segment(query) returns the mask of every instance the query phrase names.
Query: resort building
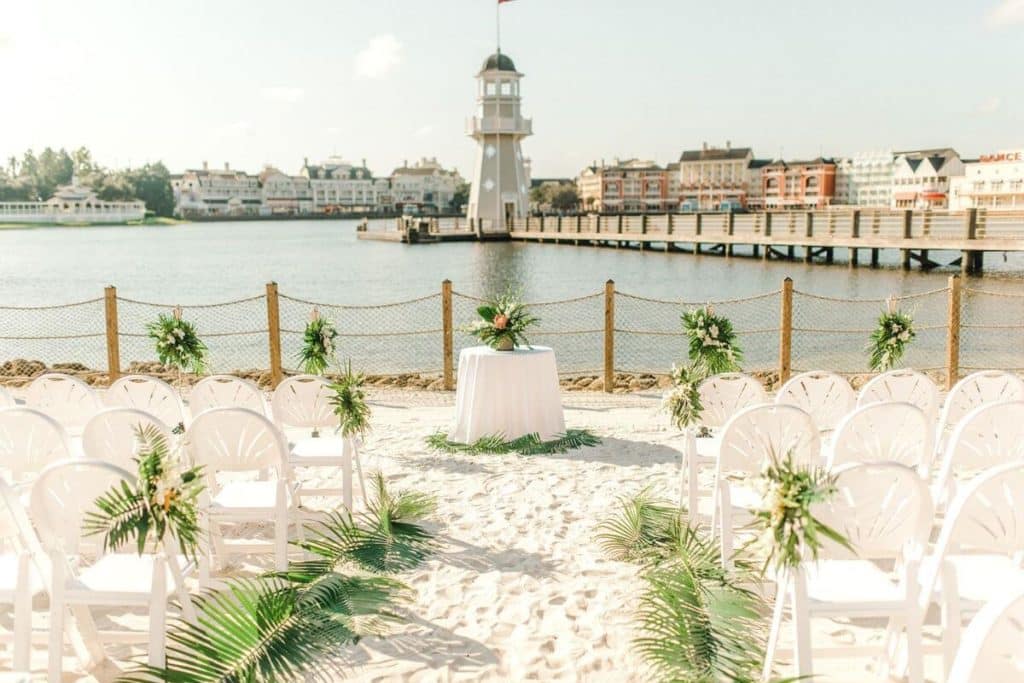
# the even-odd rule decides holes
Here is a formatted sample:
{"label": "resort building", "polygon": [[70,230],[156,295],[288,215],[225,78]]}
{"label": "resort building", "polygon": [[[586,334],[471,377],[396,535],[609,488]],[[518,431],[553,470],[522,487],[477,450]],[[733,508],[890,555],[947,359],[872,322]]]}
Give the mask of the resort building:
{"label": "resort building", "polygon": [[454,202],[456,189],[463,181],[457,171],[444,169],[435,158],[424,158],[412,166],[405,164],[392,172],[390,180],[390,196],[380,195],[382,199],[381,204],[399,210],[411,205],[428,212],[441,212],[449,210]]}
{"label": "resort building", "polygon": [[146,207],[143,201],[121,201],[117,202],[101,200],[91,188],[78,184],[77,176],[72,176],[71,183],[57,188],[51,198],[44,202],[0,202],[0,222],[49,224],[54,223],[77,224],[100,223],[120,223],[142,220],[145,216]]}
{"label": "resort building", "polygon": [[595,164],[582,170],[576,181],[582,206],[588,210],[612,213],[652,213],[673,210],[677,207],[677,197],[669,192],[669,171],[648,160],[633,159],[621,162],[617,159],[613,165]]}
{"label": "resort building", "polygon": [[360,166],[356,166],[336,156],[332,156],[318,165],[311,165],[306,158],[299,175],[308,180],[312,196],[312,209],[318,213],[376,212],[384,205],[390,202],[389,183],[386,178],[374,178],[364,158]]}
{"label": "resort building", "polygon": [[312,213],[313,208],[312,193],[309,180],[303,176],[289,176],[273,166],[266,166],[258,176],[262,192],[263,206],[263,213],[274,215],[291,215]]}
{"label": "resort building", "polygon": [[978,160],[964,162],[964,176],[952,177],[950,192],[950,208],[958,210],[976,208],[990,210],[1024,210],[1024,150],[1007,150],[991,154],[982,155]]}
{"label": "resort building", "polygon": [[835,200],[833,204],[860,207],[882,207],[887,208],[891,206],[895,163],[895,156],[891,150],[869,152],[841,159],[837,162]]}
{"label": "resort building", "polygon": [[245,216],[258,215],[262,212],[263,200],[259,178],[241,171],[231,170],[226,162],[222,170],[209,168],[207,162],[203,162],[202,170],[187,170],[179,176],[172,178],[171,184],[175,200],[175,214],[182,217],[209,216]]}
{"label": "resort building", "polygon": [[777,160],[765,165],[761,169],[761,177],[764,208],[769,210],[812,209],[819,209],[827,207],[833,202],[835,194],[836,164],[834,160],[820,157],[812,160],[802,161],[787,161]]}
{"label": "resort building", "polygon": [[764,198],[763,175],[763,169],[772,162],[768,159],[751,159],[747,167],[746,174],[747,179],[746,182],[747,189],[746,202],[746,207],[751,210],[764,210],[765,206]]}
{"label": "resort building", "polygon": [[950,178],[964,175],[964,165],[957,152],[949,147],[936,149],[897,152],[895,156],[891,204],[891,208],[912,209],[949,209]]}
{"label": "resort building", "polygon": [[724,208],[745,208],[748,191],[748,168],[754,156],[750,147],[733,148],[728,140],[723,149],[704,144],[700,150],[684,150],[679,157],[678,178],[678,202],[681,210],[698,211],[709,211]]}

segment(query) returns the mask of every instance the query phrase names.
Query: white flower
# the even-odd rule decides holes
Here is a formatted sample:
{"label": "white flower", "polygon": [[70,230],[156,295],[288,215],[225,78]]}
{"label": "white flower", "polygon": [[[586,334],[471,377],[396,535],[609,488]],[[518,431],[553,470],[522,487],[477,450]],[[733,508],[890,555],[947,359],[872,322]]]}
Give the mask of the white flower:
{"label": "white flower", "polygon": [[184,331],[180,328],[174,328],[173,333],[180,339],[184,339],[185,335]]}
{"label": "white flower", "polygon": [[897,339],[893,337],[892,337],[888,339],[886,343],[889,345],[894,345],[897,343]]}
{"label": "white flower", "polygon": [[910,335],[909,331],[902,331],[898,336],[899,339],[904,342],[909,340],[910,339]]}
{"label": "white flower", "polygon": [[176,341],[174,335],[169,333],[165,338],[167,342],[172,344]]}

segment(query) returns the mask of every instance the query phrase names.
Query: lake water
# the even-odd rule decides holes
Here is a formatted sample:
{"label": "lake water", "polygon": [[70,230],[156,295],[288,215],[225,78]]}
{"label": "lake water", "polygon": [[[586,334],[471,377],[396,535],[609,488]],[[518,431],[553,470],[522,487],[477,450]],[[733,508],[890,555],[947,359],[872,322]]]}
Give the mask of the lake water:
{"label": "lake water", "polygon": [[[286,366],[292,365],[313,301],[352,306],[391,303],[439,293],[442,279],[450,278],[457,293],[482,296],[516,282],[528,301],[549,301],[600,293],[607,279],[614,279],[619,291],[665,302],[619,297],[616,311],[616,366],[629,371],[664,369],[681,356],[678,301],[698,302],[746,297],[779,290],[783,277],[792,277],[798,291],[827,297],[873,299],[938,290],[957,269],[903,271],[896,266],[897,252],[883,253],[883,268],[831,266],[747,258],[530,243],[453,243],[415,246],[356,240],[356,221],[301,220],[186,224],[162,227],[0,229],[0,362],[15,357],[39,358],[47,362],[77,360],[97,368],[105,367],[102,302],[42,312],[2,310],[6,307],[44,306],[100,298],[106,285],[117,285],[119,297],[162,304],[120,303],[122,364],[153,358],[144,324],[178,303],[207,336],[215,370],[266,366],[266,315],[262,299],[219,309],[189,307],[263,295],[265,282],[276,281],[283,296],[281,310]],[[439,297],[419,303],[382,309],[323,308],[344,334],[341,352],[369,372],[437,371],[441,366]],[[877,301],[849,305],[799,294],[794,306],[794,366],[863,371],[863,343],[882,305]],[[560,367],[567,371],[592,371],[600,367],[604,302],[597,297],[537,309],[543,323],[535,341],[558,347]],[[778,294],[750,302],[722,306],[743,332],[749,367],[773,367],[777,359]],[[918,367],[942,367],[946,294],[937,293],[905,302],[923,328],[910,362]],[[1021,355],[1024,327],[989,335],[981,327],[963,332],[965,366],[1024,366]],[[985,278],[971,280],[969,285],[996,292],[1024,294],[1024,256],[988,254]],[[1024,299],[985,296],[972,302],[966,323],[1019,325],[1024,318]],[[455,325],[469,323],[475,303],[470,299],[455,299]],[[69,336],[64,342],[9,338]],[[950,261],[956,255],[931,253],[933,259]],[[456,349],[473,342],[460,333]],[[836,250],[837,262],[846,258],[846,250]]]}

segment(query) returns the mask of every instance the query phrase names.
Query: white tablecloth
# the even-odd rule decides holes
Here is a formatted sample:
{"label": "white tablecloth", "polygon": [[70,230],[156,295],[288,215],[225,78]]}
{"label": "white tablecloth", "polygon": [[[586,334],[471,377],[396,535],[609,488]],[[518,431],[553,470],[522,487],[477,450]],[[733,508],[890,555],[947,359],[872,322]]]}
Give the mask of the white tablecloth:
{"label": "white tablecloth", "polygon": [[566,432],[565,428],[555,356],[551,348],[538,346],[507,352],[496,351],[484,346],[465,348],[460,352],[457,388],[455,426],[448,436],[452,442],[471,443],[484,436],[499,434],[509,440],[537,432],[544,441]]}

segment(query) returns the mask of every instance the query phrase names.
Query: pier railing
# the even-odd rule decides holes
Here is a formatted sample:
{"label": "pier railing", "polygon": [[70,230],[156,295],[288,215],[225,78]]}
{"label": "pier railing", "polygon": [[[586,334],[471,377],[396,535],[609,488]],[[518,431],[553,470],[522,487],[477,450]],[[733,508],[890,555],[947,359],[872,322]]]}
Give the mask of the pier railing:
{"label": "pier railing", "polygon": [[[289,295],[271,282],[261,294],[226,302],[178,306],[174,301],[156,302],[123,297],[111,286],[98,297],[64,305],[25,307],[0,306],[0,383],[20,384],[45,371],[65,371],[101,384],[127,373],[167,374],[159,365],[145,325],[179,307],[181,316],[193,323],[209,348],[210,371],[241,374],[273,387],[287,374],[298,372],[303,330],[313,314],[332,320],[338,331],[337,358],[370,375],[431,377],[434,388],[453,388],[460,350],[477,342],[464,330],[474,322],[481,299],[444,281],[437,292],[404,301],[382,304],[320,301]],[[665,374],[673,364],[685,360],[686,340],[681,331],[680,314],[686,309],[709,303],[734,323],[743,352],[743,367],[778,382],[801,370],[826,369],[850,375],[868,374],[865,347],[887,300],[838,298],[801,290],[788,278],[777,289],[745,297],[707,301],[695,296],[667,300],[619,290],[610,280],[603,290],[564,299],[533,302],[530,306],[542,322],[530,334],[530,342],[555,347],[562,374],[600,378],[589,386],[611,390],[625,381],[623,374]],[[917,333],[904,362],[907,366],[926,370],[950,384],[966,372],[990,368],[1024,371],[1024,291],[1001,291],[965,285],[955,275],[941,288],[895,297],[895,305],[913,316]]]}

